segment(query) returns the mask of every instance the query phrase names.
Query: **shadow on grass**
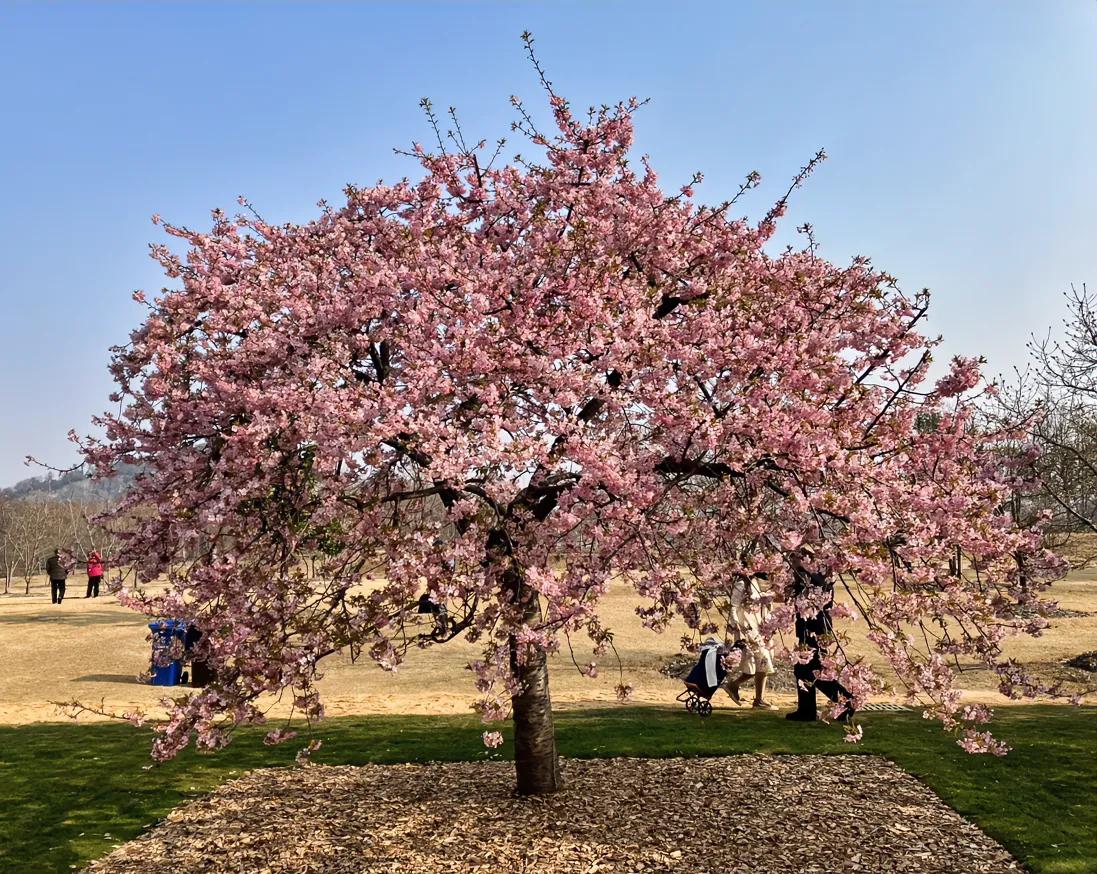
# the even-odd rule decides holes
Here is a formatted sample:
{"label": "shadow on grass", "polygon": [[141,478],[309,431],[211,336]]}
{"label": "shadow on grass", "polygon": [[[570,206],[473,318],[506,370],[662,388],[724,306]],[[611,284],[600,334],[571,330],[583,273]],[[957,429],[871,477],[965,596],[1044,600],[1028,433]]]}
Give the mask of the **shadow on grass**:
{"label": "shadow on grass", "polygon": [[79,627],[105,625],[114,625],[127,626],[139,629],[143,628],[143,623],[118,612],[97,611],[93,612],[68,612],[63,602],[61,605],[48,605],[52,612],[41,614],[0,614],[0,624],[21,625],[44,623],[68,625]]}

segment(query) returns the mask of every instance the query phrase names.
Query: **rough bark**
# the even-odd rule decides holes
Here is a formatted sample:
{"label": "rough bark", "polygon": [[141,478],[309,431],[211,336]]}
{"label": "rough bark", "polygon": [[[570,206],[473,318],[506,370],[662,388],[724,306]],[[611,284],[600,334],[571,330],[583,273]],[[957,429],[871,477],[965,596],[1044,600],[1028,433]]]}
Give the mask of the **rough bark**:
{"label": "rough bark", "polygon": [[[542,648],[518,643],[512,635],[510,643],[512,668],[519,683],[519,691],[512,698],[517,788],[518,795],[539,795],[553,793],[563,787],[555,743],[554,724],[552,715],[546,652]],[[519,602],[523,604],[523,613],[527,624],[534,625],[541,619],[541,607],[536,593],[518,578],[516,585]]]}

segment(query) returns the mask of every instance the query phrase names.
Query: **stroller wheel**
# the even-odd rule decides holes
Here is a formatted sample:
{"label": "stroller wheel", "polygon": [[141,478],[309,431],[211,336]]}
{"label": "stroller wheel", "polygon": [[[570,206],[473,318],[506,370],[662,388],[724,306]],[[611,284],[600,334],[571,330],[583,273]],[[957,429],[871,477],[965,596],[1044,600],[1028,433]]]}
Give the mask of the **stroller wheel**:
{"label": "stroller wheel", "polygon": [[711,715],[713,709],[711,703],[705,700],[700,700],[697,704],[697,713],[702,717],[707,717]]}
{"label": "stroller wheel", "polygon": [[685,707],[688,712],[695,712],[697,708],[698,701],[697,696],[691,695],[685,700]]}

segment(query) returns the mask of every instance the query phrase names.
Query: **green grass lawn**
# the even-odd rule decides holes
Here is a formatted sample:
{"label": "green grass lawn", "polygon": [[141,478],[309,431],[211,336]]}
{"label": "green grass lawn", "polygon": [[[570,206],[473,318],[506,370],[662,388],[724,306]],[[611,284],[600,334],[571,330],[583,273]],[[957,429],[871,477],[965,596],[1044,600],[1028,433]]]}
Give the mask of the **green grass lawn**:
{"label": "green grass lawn", "polygon": [[[623,706],[609,709],[565,711],[557,714],[558,747],[565,757],[729,755],[743,753],[871,753],[886,756],[929,785],[944,800],[996,838],[1032,870],[1043,872],[1097,872],[1097,708],[1021,707],[998,710],[995,732],[1015,748],[1005,759],[965,754],[934,724],[913,713],[869,713],[864,718],[866,737],[859,747],[843,743],[840,729],[823,725],[788,725],[779,714],[719,710],[705,722],[682,711]],[[184,754],[175,761],[146,771],[150,733],[120,724],[47,723],[21,727],[0,727],[0,871],[67,871],[100,856],[154,824],[172,808],[251,768],[290,764],[301,743],[296,740],[274,749],[261,746],[259,732],[242,733],[228,749],[213,755]],[[375,717],[331,719],[316,734],[325,743],[313,760],[330,764],[385,763],[484,759],[480,722],[468,717]]]}

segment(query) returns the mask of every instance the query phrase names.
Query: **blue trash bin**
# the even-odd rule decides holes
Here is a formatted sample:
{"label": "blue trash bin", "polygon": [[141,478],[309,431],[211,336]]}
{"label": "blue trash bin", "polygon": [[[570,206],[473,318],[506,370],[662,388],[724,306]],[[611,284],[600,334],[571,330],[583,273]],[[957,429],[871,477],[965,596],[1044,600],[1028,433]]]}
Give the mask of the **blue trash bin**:
{"label": "blue trash bin", "polygon": [[157,655],[170,650],[174,639],[183,639],[185,632],[185,621],[168,619],[153,622],[148,625],[153,635],[152,646],[151,684],[161,686],[174,686],[179,684],[182,671],[182,659],[174,660],[162,665],[157,665]]}

